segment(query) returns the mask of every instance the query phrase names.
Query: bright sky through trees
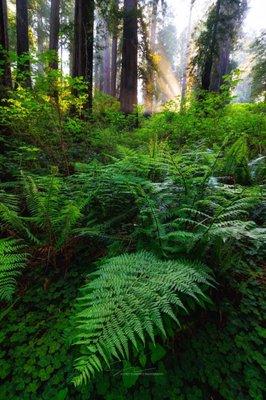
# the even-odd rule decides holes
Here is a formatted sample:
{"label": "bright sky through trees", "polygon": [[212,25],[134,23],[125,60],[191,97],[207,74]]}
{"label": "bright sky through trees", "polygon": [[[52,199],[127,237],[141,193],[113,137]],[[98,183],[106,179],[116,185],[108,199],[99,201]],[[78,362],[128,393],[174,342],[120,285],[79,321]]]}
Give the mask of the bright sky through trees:
{"label": "bright sky through trees", "polygon": [[[249,9],[243,26],[244,32],[251,34],[254,30],[254,34],[261,30],[266,28],[265,18],[266,12],[266,0],[248,0]],[[174,20],[175,20],[178,33],[183,31],[186,27],[188,16],[190,4],[190,0],[167,0],[167,2],[172,9],[175,16]],[[203,17],[210,4],[214,2],[210,0],[196,0],[194,7],[193,18],[195,22]]]}

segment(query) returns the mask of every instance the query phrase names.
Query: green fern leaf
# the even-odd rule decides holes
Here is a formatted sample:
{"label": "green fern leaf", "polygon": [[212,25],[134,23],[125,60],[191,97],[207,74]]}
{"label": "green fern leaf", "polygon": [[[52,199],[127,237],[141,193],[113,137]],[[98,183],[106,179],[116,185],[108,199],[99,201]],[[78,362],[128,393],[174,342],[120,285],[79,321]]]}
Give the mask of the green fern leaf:
{"label": "green fern leaf", "polygon": [[76,360],[76,375],[73,381],[75,385],[79,385],[92,379],[97,371],[101,370],[115,358],[121,359],[128,358],[130,343],[137,349],[139,340],[145,343],[147,335],[154,341],[156,331],[166,336],[163,320],[164,315],[171,318],[178,323],[176,312],[178,308],[184,308],[180,296],[186,295],[198,300],[204,296],[198,285],[211,285],[211,279],[202,264],[192,263],[185,260],[173,261],[163,261],[157,258],[152,254],[145,251],[133,254],[126,254],[108,260],[94,273],[90,275],[91,281],[81,289],[74,318],[76,329],[72,344],[80,346],[82,356]]}
{"label": "green fern leaf", "polygon": [[23,251],[24,247],[19,241],[12,239],[0,239],[0,300],[4,300],[7,301],[11,300],[13,294],[15,290],[17,277],[21,274],[22,269],[25,267],[26,261],[26,255]]}

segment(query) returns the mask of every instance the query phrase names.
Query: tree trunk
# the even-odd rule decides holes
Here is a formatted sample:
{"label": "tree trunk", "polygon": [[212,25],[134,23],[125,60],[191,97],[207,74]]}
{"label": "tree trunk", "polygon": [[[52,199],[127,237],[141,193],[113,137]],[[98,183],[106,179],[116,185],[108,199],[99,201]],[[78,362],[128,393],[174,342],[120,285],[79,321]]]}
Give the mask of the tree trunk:
{"label": "tree trunk", "polygon": [[50,29],[49,48],[49,52],[50,50],[53,54],[52,55],[52,59],[50,63],[50,68],[53,69],[58,69],[58,58],[59,40],[60,18],[60,0],[51,0],[50,19]]}
{"label": "tree trunk", "polygon": [[117,77],[118,59],[117,61],[118,55],[118,34],[119,16],[118,18],[119,10],[119,0],[113,0],[113,12],[115,16],[113,20],[112,28],[111,33],[112,31],[112,37],[111,58],[111,95],[114,97],[118,96],[117,95]]}
{"label": "tree trunk", "polygon": [[[44,51],[44,29],[42,15],[42,10],[40,7],[37,12],[37,31],[36,29],[37,37],[37,47],[38,55],[42,54]],[[39,61],[38,64],[38,71],[40,74],[43,73],[44,70],[43,65],[41,61]]]}
{"label": "tree trunk", "polygon": [[112,36],[112,49],[111,68],[111,95],[114,97],[116,97],[117,93],[117,65],[118,45],[118,38],[116,34]]}
{"label": "tree trunk", "polygon": [[122,61],[121,83],[120,92],[121,110],[127,114],[134,112],[134,106],[137,105],[137,58],[138,50],[137,7],[137,0],[124,0],[124,11],[123,34]]}
{"label": "tree trunk", "polygon": [[157,24],[157,20],[158,6],[159,0],[153,0],[152,9],[150,29],[150,35],[149,33],[150,43],[150,48],[148,49],[147,66],[147,75],[144,88],[145,92],[145,110],[148,114],[153,112],[154,103],[155,81],[155,66],[153,61],[153,57],[156,51],[156,42]]}
{"label": "tree trunk", "polygon": [[73,57],[74,49],[74,45],[73,40],[71,37],[69,44],[69,73],[72,77],[73,75],[73,67],[74,55]]}
{"label": "tree trunk", "polygon": [[230,55],[233,49],[234,43],[234,38],[237,34],[243,20],[244,13],[247,7],[247,1],[245,0],[240,1],[224,0],[219,0],[220,3],[217,27],[217,41],[216,50],[213,59],[212,68],[210,78],[209,90],[213,92],[219,92],[222,84],[223,84],[223,77],[229,73]]}
{"label": "tree trunk", "polygon": [[105,27],[104,36],[105,34],[105,44],[103,52],[103,92],[110,95],[111,93],[111,61],[110,42],[110,38],[109,34],[108,29],[109,28]]}
{"label": "tree trunk", "polygon": [[188,23],[187,29],[186,40],[186,45],[185,60],[181,84],[181,109],[183,108],[185,100],[187,89],[188,68],[190,56],[191,44],[191,34],[192,14],[193,6],[195,2],[195,0],[191,0],[190,7]]}
{"label": "tree trunk", "polygon": [[93,38],[94,16],[94,0],[76,0],[75,5],[75,20],[74,24],[75,28],[74,37],[74,48],[73,71],[73,77],[83,77],[88,85],[88,98],[86,106],[87,110],[92,110],[92,94],[93,72]]}
{"label": "tree trunk", "polygon": [[212,32],[212,36],[210,46],[210,50],[206,60],[205,63],[202,76],[202,88],[205,90],[209,90],[210,86],[212,69],[213,64],[213,60],[215,52],[217,37],[217,31],[218,27],[220,10],[221,4],[221,0],[217,0],[215,11],[215,19]]}
{"label": "tree trunk", "polygon": [[0,73],[0,100],[6,96],[6,91],[12,87],[11,72],[8,53],[9,49],[8,36],[7,26],[8,22],[7,17],[7,7],[6,0],[0,0],[0,69],[2,70]]}
{"label": "tree trunk", "polygon": [[17,68],[17,82],[26,87],[31,88],[31,75],[30,66],[29,43],[29,37],[28,32],[29,28],[28,19],[28,0],[16,0],[16,16],[17,38],[17,53],[18,57]]}
{"label": "tree trunk", "polygon": [[230,55],[233,49],[236,37],[242,22],[247,5],[247,0],[238,1],[240,0],[217,0],[215,9],[214,20],[212,27],[212,32],[209,50],[206,49],[207,55],[204,66],[202,76],[202,89],[214,92],[219,92],[222,84],[224,75],[228,74],[229,71]]}

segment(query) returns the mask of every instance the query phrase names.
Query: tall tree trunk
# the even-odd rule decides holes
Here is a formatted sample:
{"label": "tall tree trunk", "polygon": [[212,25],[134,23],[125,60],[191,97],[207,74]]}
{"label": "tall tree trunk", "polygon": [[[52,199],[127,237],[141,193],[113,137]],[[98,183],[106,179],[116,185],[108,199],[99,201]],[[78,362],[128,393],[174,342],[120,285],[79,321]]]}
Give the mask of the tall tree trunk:
{"label": "tall tree trunk", "polygon": [[73,68],[74,54],[73,56],[74,50],[74,46],[73,39],[70,39],[69,46],[69,73],[72,77],[73,75]]}
{"label": "tall tree trunk", "polygon": [[115,16],[113,23],[112,30],[112,35],[111,56],[111,95],[116,98],[117,92],[117,75],[118,59],[117,61],[118,55],[118,28],[119,20],[118,16],[119,10],[119,0],[113,0],[113,12]]}
{"label": "tall tree trunk", "polygon": [[[48,50],[49,42],[47,45],[47,39],[49,39],[49,34],[47,35],[46,25],[47,19],[47,13],[48,9],[47,0],[39,0],[38,2],[38,6],[36,10],[36,20],[37,18],[36,25],[37,47],[38,55],[40,55],[46,51]],[[44,65],[41,59],[38,62],[38,71],[40,74],[44,72]]]}
{"label": "tall tree trunk", "polygon": [[[41,11],[42,11],[40,7],[37,12],[37,32],[36,30],[37,36],[37,50],[39,55],[43,53],[44,51],[44,29],[42,15]],[[38,64],[38,71],[39,73],[43,73],[44,67],[43,69],[43,65],[41,61],[39,61]]]}
{"label": "tall tree trunk", "polygon": [[103,61],[101,58],[101,61],[99,65],[99,89],[102,93],[104,90],[103,84],[104,82],[104,74]]}
{"label": "tall tree trunk", "polygon": [[16,16],[17,38],[17,53],[18,57],[17,70],[17,81],[22,85],[29,88],[31,87],[31,79],[29,47],[29,37],[28,33],[29,29],[28,16],[28,0],[16,0]]}
{"label": "tall tree trunk", "polygon": [[247,0],[217,0],[216,4],[210,44],[209,49],[205,49],[207,56],[204,64],[202,76],[202,89],[214,92],[219,92],[223,82],[223,78],[229,71],[230,55],[233,49],[238,32],[242,22],[245,11],[247,7]]}
{"label": "tall tree trunk", "polygon": [[153,112],[154,101],[155,83],[155,66],[153,61],[153,57],[156,51],[156,42],[157,24],[157,20],[158,6],[159,0],[153,0],[151,18],[149,38],[150,46],[148,50],[147,65],[147,75],[145,83],[145,100],[144,98],[145,104],[145,109],[148,114]]}
{"label": "tall tree trunk", "polygon": [[137,102],[137,58],[138,50],[137,7],[137,0],[124,0],[124,11],[123,34],[122,63],[122,65],[120,95],[121,109],[125,114],[132,113]]}
{"label": "tall tree trunk", "polygon": [[192,14],[193,6],[195,2],[195,0],[191,0],[190,5],[189,16],[187,29],[186,40],[185,62],[184,64],[182,77],[181,86],[181,109],[183,108],[185,100],[187,89],[188,68],[190,56],[191,48],[191,32],[192,18]]}
{"label": "tall tree trunk", "polygon": [[105,26],[105,33],[104,31],[105,39],[105,44],[103,52],[103,91],[107,94],[111,94],[111,61],[110,42],[110,37],[107,26],[106,28]]}
{"label": "tall tree trunk", "polygon": [[7,7],[6,0],[0,0],[0,69],[2,70],[0,73],[0,100],[6,96],[7,91],[12,85],[11,76],[11,72],[8,53],[9,49],[8,36],[7,26],[8,22],[7,17]]}
{"label": "tall tree trunk", "polygon": [[114,97],[116,97],[117,93],[117,65],[118,45],[118,39],[117,34],[114,34],[112,38],[112,48],[111,67],[111,95]]}
{"label": "tall tree trunk", "polygon": [[92,94],[93,72],[93,38],[94,16],[94,0],[75,0],[75,20],[74,24],[75,28],[74,37],[74,48],[73,71],[73,77],[82,76],[88,85],[88,98],[86,107],[89,111],[92,109]]}
{"label": "tall tree trunk", "polygon": [[209,90],[210,86],[211,79],[211,75],[213,63],[213,60],[215,52],[217,37],[217,31],[218,27],[220,10],[221,6],[221,0],[217,0],[216,4],[215,13],[215,19],[214,24],[212,30],[212,34],[210,46],[210,50],[205,62],[205,63],[202,76],[202,88],[205,90]]}
{"label": "tall tree trunk", "polygon": [[94,49],[95,47],[94,60],[94,88],[99,91],[102,82],[101,71],[103,51],[102,50],[102,37],[101,33],[102,25],[102,19],[96,9],[95,22],[95,36],[94,43],[95,41]]}
{"label": "tall tree trunk", "polygon": [[50,63],[50,68],[53,69],[58,69],[58,58],[59,40],[60,18],[60,0],[51,0],[50,19],[50,31],[49,46],[49,50],[53,53],[52,57],[53,57]]}
{"label": "tall tree trunk", "polygon": [[230,55],[233,49],[234,43],[234,38],[236,37],[242,22],[247,6],[247,0],[238,1],[226,0],[221,0],[219,12],[217,31],[218,31],[217,38],[217,48],[213,58],[212,68],[210,76],[210,81],[209,90],[213,92],[219,92],[222,84],[224,75],[229,74]]}

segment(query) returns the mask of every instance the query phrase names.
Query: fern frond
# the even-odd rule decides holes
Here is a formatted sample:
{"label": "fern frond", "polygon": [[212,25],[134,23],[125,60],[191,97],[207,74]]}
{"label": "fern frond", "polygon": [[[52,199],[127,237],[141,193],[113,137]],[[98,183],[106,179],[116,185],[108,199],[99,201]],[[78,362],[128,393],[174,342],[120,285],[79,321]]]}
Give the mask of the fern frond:
{"label": "fern frond", "polygon": [[184,308],[180,296],[186,295],[198,300],[204,295],[200,290],[199,285],[209,285],[212,280],[202,265],[184,260],[174,261],[163,261],[157,258],[152,254],[145,251],[133,254],[127,254],[107,260],[96,272],[90,275],[94,279],[82,288],[77,303],[74,321],[76,328],[76,333],[73,338],[73,344],[80,346],[82,355],[76,361],[76,376],[73,381],[75,385],[79,385],[92,379],[98,370],[102,370],[115,358],[127,358],[131,342],[137,349],[139,341],[145,342],[147,336],[154,341],[156,331],[166,336],[163,321],[163,315],[173,318],[177,322],[176,312],[177,308]]}
{"label": "fern frond", "polygon": [[8,229],[14,230],[21,237],[25,239],[28,239],[34,243],[39,243],[38,239],[37,239],[28,227],[24,222],[26,221],[26,218],[21,217],[12,207],[10,208],[6,205],[2,203],[0,203],[0,222],[2,226],[3,230]]}
{"label": "fern frond", "polygon": [[66,204],[61,210],[61,212],[58,217],[55,221],[54,224],[57,229],[59,236],[56,241],[56,249],[60,249],[63,245],[73,233],[73,229],[76,224],[81,217],[82,215],[81,210],[77,205],[70,202],[70,203]]}
{"label": "fern frond", "polygon": [[19,241],[12,239],[0,239],[0,300],[10,301],[11,297],[15,290],[17,277],[21,274],[22,269],[25,267],[27,255],[24,252],[24,247]]}

